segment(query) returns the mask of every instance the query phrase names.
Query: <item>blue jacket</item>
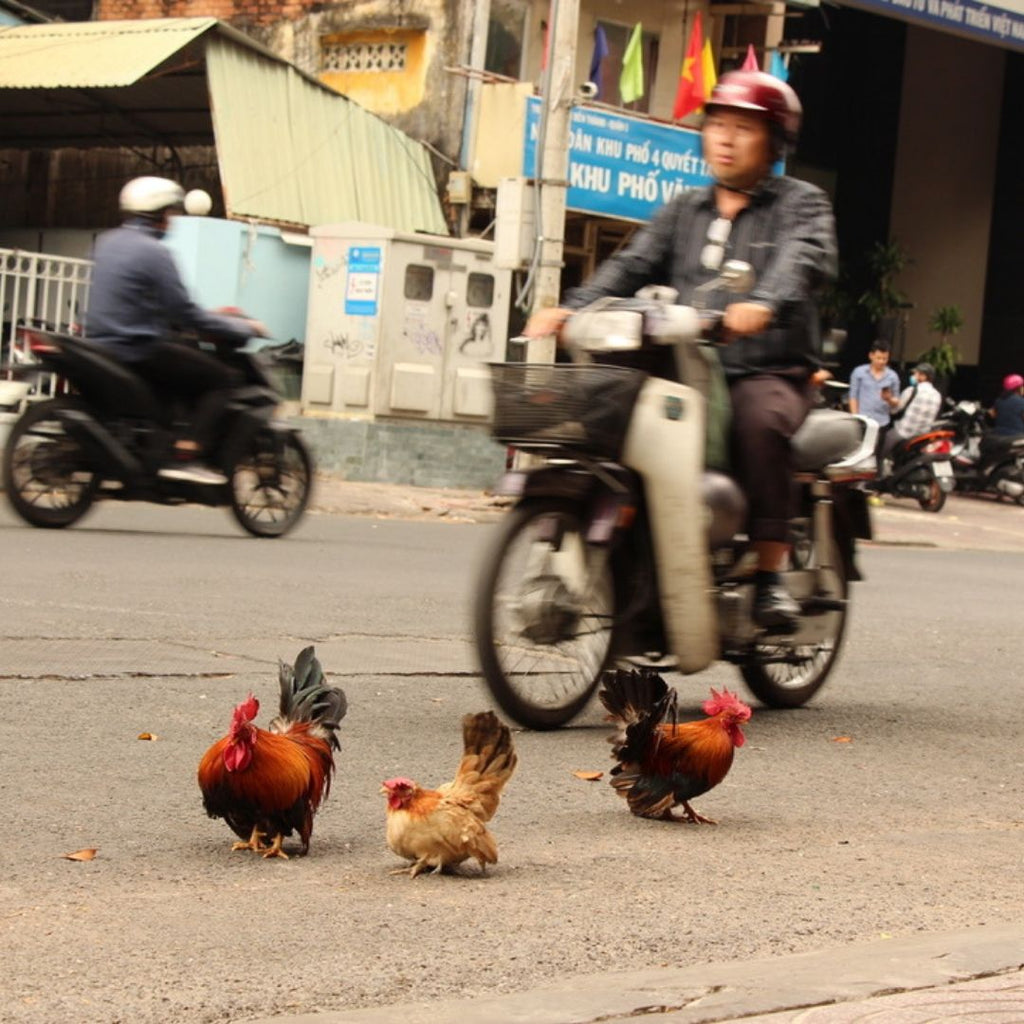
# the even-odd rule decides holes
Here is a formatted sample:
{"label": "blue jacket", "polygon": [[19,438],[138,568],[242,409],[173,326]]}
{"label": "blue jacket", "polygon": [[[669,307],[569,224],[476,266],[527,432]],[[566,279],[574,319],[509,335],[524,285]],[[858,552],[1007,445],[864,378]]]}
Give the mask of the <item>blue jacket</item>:
{"label": "blue jacket", "polygon": [[120,227],[102,234],[96,242],[88,312],[86,319],[86,335],[89,341],[101,346],[123,362],[135,362],[142,359],[176,327],[209,332],[243,344],[252,332],[234,319],[203,310],[192,301],[182,281],[170,250],[160,241],[160,232],[145,219],[131,219]]}

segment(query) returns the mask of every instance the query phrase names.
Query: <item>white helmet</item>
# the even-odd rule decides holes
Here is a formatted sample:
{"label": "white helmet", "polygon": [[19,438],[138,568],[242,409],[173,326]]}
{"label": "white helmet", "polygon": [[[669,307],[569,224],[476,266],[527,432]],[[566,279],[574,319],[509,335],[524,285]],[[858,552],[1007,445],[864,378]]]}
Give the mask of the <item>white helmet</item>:
{"label": "white helmet", "polygon": [[150,215],[157,214],[169,208],[183,207],[185,194],[181,186],[169,179],[150,176],[143,176],[132,179],[122,188],[119,198],[120,209],[124,212],[139,215]]}

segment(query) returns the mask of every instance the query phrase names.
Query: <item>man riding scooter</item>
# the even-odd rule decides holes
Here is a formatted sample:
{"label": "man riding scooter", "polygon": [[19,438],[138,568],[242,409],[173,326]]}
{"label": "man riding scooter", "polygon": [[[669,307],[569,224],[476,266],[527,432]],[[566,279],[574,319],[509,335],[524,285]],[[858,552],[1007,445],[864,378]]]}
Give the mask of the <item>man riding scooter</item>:
{"label": "man riding scooter", "polygon": [[818,287],[836,274],[837,255],[832,211],[826,194],[810,183],[772,174],[772,167],[796,143],[803,109],[790,86],[764,72],[738,71],[724,75],[708,100],[702,133],[703,153],[715,180],[709,188],[680,194],[657,212],[650,224],[636,233],[628,246],[605,262],[586,284],[567,293],[561,306],[537,312],[524,331],[534,338],[558,332],[571,313],[603,296],[629,296],[647,284],[668,284],[677,290],[679,304],[693,304],[696,290],[714,279],[727,258],[746,261],[754,268],[756,279],[750,292],[733,298],[722,292],[705,297],[708,308],[725,303],[719,353],[730,387],[732,407],[731,467],[750,503],[748,532],[758,560],[753,618],[761,627],[784,631],[796,628],[800,608],[782,585],[780,574],[788,558],[793,468],[790,441],[811,408],[810,379],[818,364],[819,320],[815,297]]}
{"label": "man riding scooter", "polygon": [[133,179],[122,188],[118,202],[125,219],[122,226],[101,235],[96,244],[85,336],[156,387],[187,397],[194,406],[191,428],[176,443],[174,462],[158,470],[163,478],[215,485],[227,483],[226,477],[200,460],[209,445],[211,433],[223,411],[226,392],[235,381],[231,370],[221,361],[172,337],[173,329],[193,329],[241,345],[254,336],[267,336],[266,328],[256,321],[221,315],[201,309],[190,298],[168,248],[161,241],[173,216],[184,211],[185,192],[176,182],[163,178],[146,176]]}

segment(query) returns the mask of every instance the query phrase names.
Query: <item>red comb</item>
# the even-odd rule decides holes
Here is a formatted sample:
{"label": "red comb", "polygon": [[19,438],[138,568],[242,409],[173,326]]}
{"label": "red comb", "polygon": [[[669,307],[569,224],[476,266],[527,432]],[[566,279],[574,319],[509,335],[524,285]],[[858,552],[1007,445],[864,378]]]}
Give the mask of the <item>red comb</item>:
{"label": "red comb", "polygon": [[709,716],[714,716],[724,712],[730,712],[745,722],[751,715],[751,708],[740,700],[737,695],[725,688],[720,693],[711,687],[711,697],[702,703],[702,710]]}

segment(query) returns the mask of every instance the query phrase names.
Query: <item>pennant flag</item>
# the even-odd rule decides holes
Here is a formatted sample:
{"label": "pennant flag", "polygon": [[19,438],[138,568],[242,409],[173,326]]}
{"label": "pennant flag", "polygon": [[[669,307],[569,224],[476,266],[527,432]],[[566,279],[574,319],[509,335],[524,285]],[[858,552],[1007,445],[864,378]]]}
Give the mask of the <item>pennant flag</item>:
{"label": "pennant flag", "polygon": [[776,49],[771,55],[768,69],[768,73],[784,82],[788,80],[788,69],[781,54]]}
{"label": "pennant flag", "polygon": [[702,73],[705,101],[709,99],[714,88],[717,83],[717,77],[715,65],[710,39],[705,39],[702,54]]}
{"label": "pennant flag", "polygon": [[602,95],[602,62],[607,57],[609,50],[605,29],[598,23],[594,33],[594,46],[591,59],[588,79],[596,88],[596,98],[600,99]]}
{"label": "pennant flag", "polygon": [[672,114],[673,120],[680,120],[703,106],[706,96],[703,75],[701,12],[698,10],[695,14],[677,88]]}
{"label": "pennant flag", "polygon": [[759,67],[755,50],[752,44],[748,44],[748,48],[741,70],[748,71],[758,71]]}
{"label": "pennant flag", "polygon": [[644,95],[642,56],[642,25],[639,21],[633,29],[623,57],[623,65],[619,83],[619,90],[623,103],[630,103]]}

